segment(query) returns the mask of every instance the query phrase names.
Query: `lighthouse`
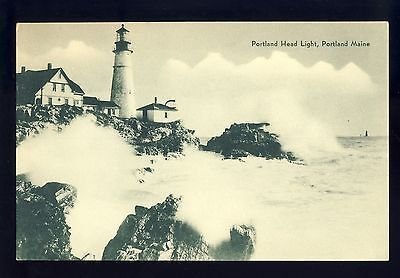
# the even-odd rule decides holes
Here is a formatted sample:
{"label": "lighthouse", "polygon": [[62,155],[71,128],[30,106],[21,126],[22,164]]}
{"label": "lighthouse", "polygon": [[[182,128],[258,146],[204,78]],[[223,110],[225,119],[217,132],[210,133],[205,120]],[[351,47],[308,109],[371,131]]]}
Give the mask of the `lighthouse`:
{"label": "lighthouse", "polygon": [[111,91],[111,100],[120,107],[120,117],[125,118],[134,117],[136,114],[136,108],[133,82],[132,61],[132,56],[133,50],[131,50],[131,43],[127,37],[128,30],[122,24],[121,28],[116,31],[117,35],[113,52],[115,56],[113,68],[113,75]]}

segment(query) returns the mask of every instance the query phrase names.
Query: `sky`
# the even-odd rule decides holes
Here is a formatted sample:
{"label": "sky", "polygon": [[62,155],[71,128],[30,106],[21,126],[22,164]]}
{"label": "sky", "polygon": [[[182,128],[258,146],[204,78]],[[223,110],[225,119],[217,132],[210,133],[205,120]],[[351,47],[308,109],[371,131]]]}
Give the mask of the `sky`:
{"label": "sky", "polygon": [[[367,129],[371,135],[387,135],[388,93],[387,24],[383,22],[355,23],[271,23],[264,22],[208,23],[181,22],[177,23],[151,23],[135,22],[125,24],[133,44],[133,70],[137,105],[141,106],[152,102],[156,95],[161,102],[175,98],[180,115],[187,127],[195,129],[199,136],[214,136],[221,132],[233,122],[255,121],[270,122],[272,129],[281,135],[288,143],[293,136],[300,140],[323,141],[320,136],[357,136]],[[26,23],[17,25],[17,73],[23,64],[28,69],[44,69],[50,61],[54,67],[62,67],[70,78],[81,85],[86,94],[109,100],[110,95],[114,55],[112,51],[115,38],[115,32],[120,26],[120,22],[110,23]],[[277,41],[302,41],[360,40],[371,43],[369,47],[325,47],[313,48],[257,47],[251,46],[251,41]]]}

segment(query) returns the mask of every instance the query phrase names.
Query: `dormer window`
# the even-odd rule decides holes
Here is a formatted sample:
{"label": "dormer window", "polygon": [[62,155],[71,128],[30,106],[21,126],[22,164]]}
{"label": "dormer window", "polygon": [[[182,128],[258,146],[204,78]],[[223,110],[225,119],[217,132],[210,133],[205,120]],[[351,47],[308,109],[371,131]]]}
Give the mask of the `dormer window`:
{"label": "dormer window", "polygon": [[56,91],[56,83],[53,83],[53,89],[51,90]]}

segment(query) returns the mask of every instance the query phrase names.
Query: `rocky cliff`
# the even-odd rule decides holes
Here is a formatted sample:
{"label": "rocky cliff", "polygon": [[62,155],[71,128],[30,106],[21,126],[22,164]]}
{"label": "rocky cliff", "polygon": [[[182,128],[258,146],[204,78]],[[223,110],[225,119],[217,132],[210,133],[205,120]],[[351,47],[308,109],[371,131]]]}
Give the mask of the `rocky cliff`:
{"label": "rocky cliff", "polygon": [[76,196],[76,190],[70,185],[53,182],[46,183],[44,186],[37,186],[28,181],[25,176],[19,175],[16,180],[16,258],[23,260],[68,260],[77,259],[71,254],[70,239],[70,228],[67,224],[65,218],[65,214],[73,207]]}
{"label": "rocky cliff", "polygon": [[129,144],[134,145],[138,154],[147,154],[156,155],[160,154],[167,155],[170,153],[181,153],[185,144],[199,146],[199,140],[194,134],[194,130],[185,129],[180,121],[169,123],[155,123],[146,121],[142,121],[135,118],[124,119],[111,116],[95,111],[88,111],[84,112],[82,108],[68,105],[56,106],[23,105],[16,108],[16,145],[20,144],[25,138],[31,135],[40,133],[45,128],[50,128],[60,131],[76,117],[86,114],[94,115],[99,126],[106,126],[114,128]]}
{"label": "rocky cliff", "polygon": [[238,158],[252,155],[269,159],[286,159],[290,161],[296,160],[296,157],[290,152],[283,151],[277,135],[268,131],[269,123],[242,123],[240,124],[233,124],[228,128],[219,136],[211,138],[203,149],[209,151],[220,153],[226,158]]}
{"label": "rocky cliff", "polygon": [[[210,246],[199,232],[186,223],[176,218],[177,213],[181,199],[170,195],[165,201],[148,208],[136,205],[134,213],[128,215],[119,228],[115,237],[109,241],[104,250],[102,260],[122,260],[126,261],[147,260],[249,260],[254,251],[255,245],[255,228],[244,225],[234,225],[230,231],[230,239],[216,246]],[[77,195],[76,189],[70,185],[56,182],[49,182],[42,186],[33,185],[24,175],[18,175],[16,183],[16,259],[21,260],[82,260],[93,259],[90,253],[81,258],[74,256],[71,251],[70,240],[70,228],[66,222],[66,215],[74,205]]]}
{"label": "rocky cliff", "polygon": [[255,229],[244,225],[238,226],[233,226],[231,230],[231,239],[215,247],[209,246],[199,232],[186,223],[180,220],[175,217],[181,200],[182,199],[169,195],[165,201],[149,208],[138,206],[135,207],[135,213],[128,215],[119,228],[115,237],[109,241],[103,252],[102,260],[124,260],[128,261],[145,260],[245,260],[249,259],[254,250],[255,242]]}

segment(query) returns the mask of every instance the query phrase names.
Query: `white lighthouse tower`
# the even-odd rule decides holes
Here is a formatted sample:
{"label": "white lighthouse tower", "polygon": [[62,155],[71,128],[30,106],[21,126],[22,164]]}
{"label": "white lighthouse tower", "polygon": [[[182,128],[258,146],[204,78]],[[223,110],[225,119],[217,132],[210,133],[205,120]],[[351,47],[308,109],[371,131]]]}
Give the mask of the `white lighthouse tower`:
{"label": "white lighthouse tower", "polygon": [[111,100],[120,106],[120,117],[125,118],[134,117],[136,114],[136,106],[135,101],[133,81],[132,62],[131,63],[132,58],[131,55],[134,51],[129,48],[131,43],[126,36],[129,31],[124,26],[124,24],[122,24],[121,28],[116,31],[117,35],[117,38],[115,43],[115,47],[113,51],[115,53],[115,57],[113,69],[113,75],[111,93]]}

